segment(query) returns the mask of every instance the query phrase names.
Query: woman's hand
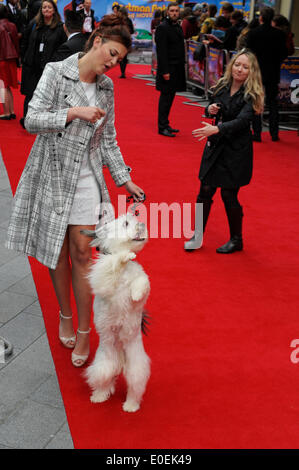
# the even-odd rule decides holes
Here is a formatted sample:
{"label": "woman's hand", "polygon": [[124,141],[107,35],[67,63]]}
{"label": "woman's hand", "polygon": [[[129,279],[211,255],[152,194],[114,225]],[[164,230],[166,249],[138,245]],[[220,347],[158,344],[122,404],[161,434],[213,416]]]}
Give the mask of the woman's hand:
{"label": "woman's hand", "polygon": [[167,74],[163,74],[163,76],[164,80],[169,81],[170,79],[170,75],[168,72]]}
{"label": "woman's hand", "polygon": [[102,118],[106,113],[103,109],[93,106],[89,106],[87,107],[74,107],[69,109],[68,112],[67,118],[67,122],[69,122],[77,118],[88,122],[94,123],[98,120]]}
{"label": "woman's hand", "polygon": [[200,141],[207,137],[208,137],[214,134],[217,134],[219,131],[218,127],[205,122],[203,122],[201,123],[205,126],[204,127],[197,129],[193,130],[192,133],[195,138],[201,137],[198,140]]}
{"label": "woman's hand", "polygon": [[218,104],[214,103],[212,104],[208,107],[208,113],[211,115],[215,115],[219,112],[220,108],[220,106]]}
{"label": "woman's hand", "polygon": [[133,195],[134,201],[139,202],[137,201],[142,201],[144,198],[144,191],[134,183],[132,182],[134,181],[127,181],[124,186],[125,186],[126,190],[132,195]]}

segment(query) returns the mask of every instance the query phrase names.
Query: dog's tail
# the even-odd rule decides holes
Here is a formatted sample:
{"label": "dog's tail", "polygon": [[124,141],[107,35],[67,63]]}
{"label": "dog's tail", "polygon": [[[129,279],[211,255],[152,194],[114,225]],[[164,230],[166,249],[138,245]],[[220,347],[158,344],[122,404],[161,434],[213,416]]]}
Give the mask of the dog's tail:
{"label": "dog's tail", "polygon": [[146,335],[148,334],[149,324],[150,326],[150,321],[151,317],[148,311],[146,310],[144,310],[142,314],[141,329],[143,334]]}

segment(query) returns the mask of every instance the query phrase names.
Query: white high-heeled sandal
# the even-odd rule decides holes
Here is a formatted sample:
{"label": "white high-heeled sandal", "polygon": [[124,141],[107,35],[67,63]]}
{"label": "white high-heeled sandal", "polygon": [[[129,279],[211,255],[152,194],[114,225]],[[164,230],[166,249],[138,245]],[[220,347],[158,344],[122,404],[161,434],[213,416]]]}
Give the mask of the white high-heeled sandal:
{"label": "white high-heeled sandal", "polygon": [[[75,347],[76,341],[76,336],[68,337],[61,336],[59,333],[59,339],[64,346],[65,347],[69,349],[73,349]],[[59,313],[60,318],[67,319],[72,319],[72,316],[69,317],[63,316],[60,310]],[[59,326],[59,330],[60,330],[61,322],[60,322]],[[71,342],[73,344],[68,344]]]}
{"label": "white high-heeled sandal", "polygon": [[[86,362],[89,356],[89,350],[87,355],[81,355],[75,354],[73,351],[71,356],[72,364],[76,367],[82,367]],[[91,330],[91,328],[90,327],[88,331],[82,331],[79,329],[77,329],[77,333],[85,334],[89,334]],[[80,364],[77,363],[77,361],[80,361]]]}

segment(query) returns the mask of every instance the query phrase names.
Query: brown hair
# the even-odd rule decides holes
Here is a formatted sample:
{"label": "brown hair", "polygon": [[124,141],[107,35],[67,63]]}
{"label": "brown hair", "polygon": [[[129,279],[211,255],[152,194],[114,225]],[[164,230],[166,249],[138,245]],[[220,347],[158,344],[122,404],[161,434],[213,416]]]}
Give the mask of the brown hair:
{"label": "brown hair", "polygon": [[51,24],[49,25],[50,29],[55,29],[60,22],[61,24],[61,17],[58,11],[58,9],[56,3],[52,0],[42,0],[39,11],[38,12],[36,16],[35,15],[36,27],[37,29],[42,27],[46,24],[44,22],[44,17],[42,13],[42,7],[44,2],[48,2],[49,3],[53,6],[54,10],[54,14],[52,18]]}
{"label": "brown hair", "polygon": [[87,52],[92,48],[95,37],[101,37],[103,42],[104,43],[110,40],[117,42],[125,46],[128,51],[130,50],[132,42],[130,32],[128,28],[127,24],[123,16],[114,14],[104,15],[98,26],[93,32],[87,42],[85,48],[85,52]]}
{"label": "brown hair", "polygon": [[170,2],[167,6],[166,10],[168,11],[170,7],[176,6],[174,7],[179,7],[179,3],[174,1],[175,2]]}

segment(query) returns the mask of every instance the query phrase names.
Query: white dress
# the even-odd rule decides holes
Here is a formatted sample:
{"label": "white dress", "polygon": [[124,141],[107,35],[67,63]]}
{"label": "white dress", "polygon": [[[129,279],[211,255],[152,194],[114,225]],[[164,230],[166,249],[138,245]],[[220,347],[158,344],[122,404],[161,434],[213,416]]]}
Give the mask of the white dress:
{"label": "white dress", "polygon": [[[100,188],[90,164],[89,156],[89,152],[86,151],[83,158],[78,181],[69,220],[69,225],[94,225],[99,222],[100,206],[101,199]],[[81,82],[87,97],[90,106],[95,106],[96,98],[96,83],[89,83]]]}

